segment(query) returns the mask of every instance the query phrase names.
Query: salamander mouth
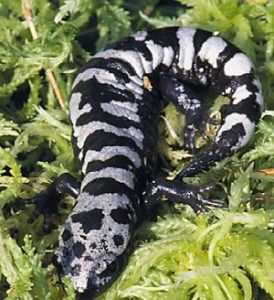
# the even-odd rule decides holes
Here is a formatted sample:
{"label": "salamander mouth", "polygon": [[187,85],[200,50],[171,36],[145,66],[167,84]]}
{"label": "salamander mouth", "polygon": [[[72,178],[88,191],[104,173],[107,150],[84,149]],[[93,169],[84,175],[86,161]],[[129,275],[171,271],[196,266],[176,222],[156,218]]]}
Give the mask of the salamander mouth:
{"label": "salamander mouth", "polygon": [[96,293],[93,292],[95,291],[89,290],[87,291],[86,291],[83,293],[77,293],[76,298],[76,300],[91,300],[95,298],[96,297]]}
{"label": "salamander mouth", "polygon": [[[90,273],[89,279],[87,285],[85,289],[78,287],[74,287],[78,290],[77,295],[77,299],[82,300],[88,300],[92,299],[108,289],[111,285],[118,277],[120,275],[126,264],[128,255],[124,253],[117,257],[111,253],[113,260],[106,265],[107,258],[105,257],[98,258],[98,261],[104,261],[104,265],[106,266],[104,270],[100,272],[99,268],[94,273],[94,268]],[[75,283],[79,282],[78,277]],[[108,261],[109,259],[109,253],[108,255]]]}

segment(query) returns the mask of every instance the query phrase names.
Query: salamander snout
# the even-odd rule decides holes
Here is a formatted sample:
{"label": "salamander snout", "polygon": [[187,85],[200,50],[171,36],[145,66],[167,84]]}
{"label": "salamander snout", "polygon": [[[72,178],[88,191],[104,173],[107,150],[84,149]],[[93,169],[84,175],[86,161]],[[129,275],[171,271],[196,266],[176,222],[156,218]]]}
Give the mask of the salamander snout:
{"label": "salamander snout", "polygon": [[101,248],[101,253],[99,253],[93,249],[85,249],[85,251],[81,253],[81,258],[77,257],[78,253],[75,250],[75,243],[68,243],[60,247],[56,252],[56,262],[60,270],[61,276],[68,275],[72,281],[77,294],[77,299],[92,299],[106,290],[116,279],[119,275],[124,267],[126,262],[126,257],[128,256],[127,251],[119,256],[115,253],[109,252]]}
{"label": "salamander snout", "polygon": [[126,260],[124,259],[124,255],[117,257],[113,253],[110,253],[98,258],[96,262],[93,262],[93,268],[91,269],[88,268],[88,262],[86,263],[87,268],[83,267],[82,272],[83,274],[77,277],[73,277],[73,274],[71,274],[72,279],[76,290],[78,291],[77,295],[77,299],[82,300],[89,299],[89,300],[105,291],[121,273],[121,270],[124,268]]}

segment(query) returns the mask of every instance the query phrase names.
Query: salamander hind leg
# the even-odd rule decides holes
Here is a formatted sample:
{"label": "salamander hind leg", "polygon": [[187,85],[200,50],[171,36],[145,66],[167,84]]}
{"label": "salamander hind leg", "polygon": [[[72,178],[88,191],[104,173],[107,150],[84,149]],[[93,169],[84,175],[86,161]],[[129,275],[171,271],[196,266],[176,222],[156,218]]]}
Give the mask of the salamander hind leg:
{"label": "salamander hind leg", "polygon": [[252,74],[246,78],[235,80],[230,84],[233,88],[224,89],[223,95],[224,95],[231,99],[231,103],[227,107],[227,112],[222,118],[222,123],[217,133],[211,146],[206,150],[198,154],[186,169],[177,175],[177,179],[195,175],[202,171],[206,171],[217,162],[231,155],[245,146],[249,142],[253,135],[256,125],[260,118],[263,100],[259,81],[254,78]]}
{"label": "salamander hind leg", "polygon": [[186,84],[181,82],[176,78],[168,74],[163,73],[159,75],[160,84],[160,88],[161,94],[164,99],[168,101],[172,101],[179,111],[185,115],[186,123],[184,134],[185,147],[192,153],[196,152],[195,151],[195,138],[197,134],[201,134],[202,136],[206,136],[205,131],[205,123],[211,122],[206,110],[195,91]]}
{"label": "salamander hind leg", "polygon": [[[244,134],[240,127],[242,126],[242,120],[233,123],[237,128],[230,128],[231,119],[225,119],[212,145],[207,149],[195,155],[193,161],[188,165],[186,169],[179,173],[176,177],[174,181],[169,181],[163,178],[159,178],[149,185],[145,193],[145,201],[150,205],[157,201],[163,196],[167,196],[168,200],[188,204],[198,211],[204,210],[208,207],[220,207],[224,205],[214,200],[207,199],[204,192],[211,186],[205,187],[199,187],[187,184],[180,180],[186,177],[191,177],[196,175],[202,171],[206,171],[217,162],[228,156],[234,152],[234,147],[241,139]],[[198,98],[195,92],[188,85],[183,83],[178,79],[167,74],[162,74],[159,76],[161,93],[164,99],[171,100],[186,117],[185,142],[187,147],[191,152],[195,152],[195,138],[197,133],[204,135],[205,124],[211,122],[204,106]]]}

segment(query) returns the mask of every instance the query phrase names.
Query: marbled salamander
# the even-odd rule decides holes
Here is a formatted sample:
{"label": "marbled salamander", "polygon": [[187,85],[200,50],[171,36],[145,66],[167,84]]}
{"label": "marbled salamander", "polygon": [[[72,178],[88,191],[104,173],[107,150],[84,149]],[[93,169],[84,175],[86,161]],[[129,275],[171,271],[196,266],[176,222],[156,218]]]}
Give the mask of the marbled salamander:
{"label": "marbled salamander", "polygon": [[[73,135],[72,139],[76,157],[80,163],[82,179],[79,191],[76,182],[58,178],[60,190],[70,190],[71,194],[77,196],[76,203],[63,228],[59,242],[60,246],[56,253],[57,261],[64,274],[69,274],[81,299],[99,294],[107,288],[120,273],[127,256],[132,233],[150,201],[154,202],[165,194],[169,200],[189,204],[197,211],[208,205],[219,206],[216,202],[208,200],[204,197],[202,188],[190,186],[179,179],[207,170],[215,163],[247,144],[253,134],[255,125],[259,120],[263,103],[260,82],[256,79],[251,60],[237,48],[216,34],[189,27],[172,27],[137,33],[118,42],[108,48],[97,53],[77,76],[74,82],[70,103],[70,115],[73,128]],[[171,182],[162,177],[152,181],[151,177],[156,161],[157,124],[160,108],[166,100],[172,101],[186,117],[185,144],[191,151],[195,151],[194,138],[208,120],[204,107],[195,91],[207,86],[230,99],[230,104],[226,105],[221,125],[211,146],[203,152],[195,156],[194,161]]]}

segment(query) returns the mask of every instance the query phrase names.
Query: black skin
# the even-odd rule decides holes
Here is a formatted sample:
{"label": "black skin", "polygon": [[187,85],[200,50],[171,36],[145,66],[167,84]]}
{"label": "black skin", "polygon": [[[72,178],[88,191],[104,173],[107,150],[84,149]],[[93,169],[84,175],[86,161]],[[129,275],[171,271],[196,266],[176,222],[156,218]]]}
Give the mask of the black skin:
{"label": "black skin", "polygon": [[[175,180],[171,181],[162,177],[155,180],[148,184],[143,193],[143,202],[146,208],[150,208],[165,195],[171,201],[190,205],[196,211],[202,211],[207,206],[219,207],[221,204],[203,197],[203,193],[210,189],[207,187],[200,187],[189,185],[181,181],[184,177],[196,175],[201,170],[205,170],[202,163],[197,163],[193,166],[192,164],[176,176]],[[207,113],[198,98],[194,90],[172,75],[165,73],[159,73],[159,79],[160,93],[164,100],[172,101],[180,112],[184,114],[186,118],[186,129],[184,137],[186,148],[192,152],[195,152],[195,147],[194,140],[196,133],[204,134],[203,128],[208,119]],[[71,174],[65,173],[59,176],[49,185],[47,189],[41,192],[31,199],[24,201],[24,204],[35,204],[37,208],[37,213],[49,214],[57,212],[57,206],[63,195],[68,194],[77,199],[80,189],[80,184]],[[179,97],[183,94],[188,99],[189,103],[196,100],[196,105],[195,109],[191,109],[183,103],[178,101]],[[13,203],[12,207],[18,210],[24,205],[20,203]],[[204,160],[208,165],[208,161],[205,158],[207,153],[202,152],[200,160]],[[179,88],[183,88],[184,92],[180,92]],[[212,165],[216,159],[212,157]],[[197,161],[198,156],[194,161]]]}
{"label": "black skin", "polygon": [[[212,188],[212,186],[200,187],[187,184],[181,181],[184,177],[195,175],[214,163],[216,158],[212,157],[208,158],[206,152],[198,156],[190,166],[183,171],[172,181],[162,177],[157,178],[145,187],[142,195],[143,199],[143,207],[147,215],[151,209],[163,196],[167,197],[169,201],[190,205],[196,212],[205,211],[210,207],[223,207],[222,203],[205,198],[204,193]],[[177,106],[178,110],[186,115],[186,131],[184,136],[186,148],[194,154],[195,148],[194,140],[196,133],[203,134],[203,125],[208,122],[208,118],[203,106],[200,103],[194,91],[174,77],[167,74],[159,74],[160,90],[162,97],[167,100],[171,101]],[[37,209],[32,217],[33,221],[40,213],[47,214],[57,213],[57,207],[59,202],[65,194],[69,194],[76,199],[80,191],[80,184],[71,174],[65,173],[58,177],[44,190],[31,199],[24,201],[24,204],[34,204]],[[190,101],[195,100],[196,104],[195,110],[188,108],[178,101],[180,94],[177,88],[184,88],[184,94]],[[5,212],[11,209],[18,210],[23,206],[22,201],[16,201],[10,205],[6,205]],[[88,291],[85,293],[77,295],[77,299],[94,299],[96,293]]]}
{"label": "black skin", "polygon": [[[159,84],[162,97],[167,101],[171,101],[182,114],[184,114],[186,122],[184,136],[185,146],[187,150],[194,154],[196,152],[195,143],[195,137],[197,133],[201,135],[206,139],[205,126],[207,124],[212,124],[217,125],[216,120],[211,119],[208,114],[205,106],[200,100],[198,95],[194,87],[187,83],[183,83],[172,74],[164,73],[159,73]],[[196,88],[197,90],[204,89],[206,87],[197,85]],[[179,100],[183,96],[188,100],[184,102]],[[183,94],[180,90],[180,87],[184,91]],[[190,105],[195,102],[195,110],[194,105]]]}
{"label": "black skin", "polygon": [[212,186],[210,185],[203,187],[199,187],[192,185],[190,185],[178,180],[168,180],[163,177],[159,177],[147,186],[143,194],[144,198],[144,204],[148,211],[158,202],[165,196],[167,197],[168,201],[190,205],[193,209],[197,212],[207,211],[209,207],[222,207],[225,205],[223,203],[210,199],[205,198],[204,193],[212,189]]}
{"label": "black skin", "polygon": [[[154,205],[162,196],[166,196],[170,201],[187,204],[197,211],[202,211],[207,206],[221,206],[221,204],[214,201],[206,199],[202,194],[210,188],[206,187],[200,187],[189,185],[181,181],[185,177],[193,176],[203,170],[207,170],[209,166],[213,165],[215,161],[222,159],[230,154],[230,149],[229,145],[225,147],[217,144],[212,147],[220,150],[219,157],[212,157],[205,151],[197,155],[189,166],[176,176],[175,180],[171,181],[162,177],[155,180],[146,186],[143,193],[144,203],[148,208]],[[162,72],[158,76],[158,84],[160,88],[160,93],[163,99],[167,101],[172,101],[179,111],[185,115],[186,121],[186,128],[184,138],[186,147],[190,152],[195,153],[195,146],[194,139],[197,133],[204,135],[204,125],[207,123],[212,123],[204,107],[198,97],[193,87],[177,78],[176,75]],[[71,174],[65,173],[59,176],[49,185],[47,189],[41,192],[31,199],[25,200],[23,204],[35,204],[37,208],[38,213],[48,214],[57,212],[57,206],[63,195],[68,194],[77,199],[80,189],[80,184]],[[24,205],[20,203],[13,203],[12,207],[18,210]],[[183,94],[189,105],[178,100]],[[195,100],[195,109],[191,105]],[[183,93],[179,90],[183,88]]]}
{"label": "black skin", "polygon": [[[196,211],[200,211],[207,210],[207,207],[220,207],[224,204],[207,199],[202,195],[207,191],[212,187],[199,187],[187,184],[181,181],[184,177],[193,176],[200,172],[201,170],[205,170],[216,161],[229,155],[230,151],[229,147],[223,147],[219,155],[222,157],[209,157],[206,151],[199,154],[189,166],[176,176],[175,180],[171,181],[161,177],[153,181],[146,186],[143,193],[143,202],[146,210],[151,210],[149,209],[165,195],[171,201],[190,205]],[[195,146],[194,139],[197,133],[204,135],[204,127],[205,123],[212,123],[207,114],[204,107],[199,100],[193,88],[182,82],[172,74],[160,73],[159,78],[160,93],[164,100],[170,101],[174,103],[179,111],[185,115],[186,119],[186,128],[184,137],[186,148],[193,153],[195,152]],[[17,201],[11,204],[6,205],[4,209],[6,213],[12,208],[17,211],[27,204],[35,204],[37,209],[33,218],[41,213],[46,214],[56,213],[58,204],[64,195],[68,194],[77,199],[80,189],[80,184],[71,174],[65,173],[59,176],[49,185],[47,189],[41,192],[34,197],[30,199],[25,200],[24,203]],[[182,93],[187,98],[190,104],[194,100],[196,104],[195,109],[191,108],[178,100]],[[216,149],[222,148],[220,145],[215,145]],[[184,92],[180,93],[180,88],[183,88]]]}

